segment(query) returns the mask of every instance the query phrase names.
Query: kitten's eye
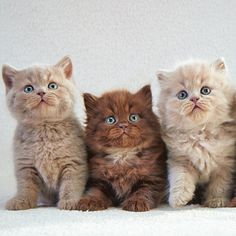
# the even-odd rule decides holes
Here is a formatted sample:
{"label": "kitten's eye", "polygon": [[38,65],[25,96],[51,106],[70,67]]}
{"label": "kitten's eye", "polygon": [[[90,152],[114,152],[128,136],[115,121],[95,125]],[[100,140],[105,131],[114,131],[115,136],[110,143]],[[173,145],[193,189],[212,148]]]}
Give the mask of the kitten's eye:
{"label": "kitten's eye", "polygon": [[114,116],[110,116],[106,118],[105,122],[110,125],[117,123],[116,122],[116,118]]}
{"label": "kitten's eye", "polygon": [[132,114],[129,116],[129,120],[134,123],[138,122],[140,120],[140,116],[137,114]]}
{"label": "kitten's eye", "polygon": [[34,91],[34,90],[33,86],[30,85],[26,85],[24,88],[24,92],[26,93],[30,93]]}
{"label": "kitten's eye", "polygon": [[178,99],[183,100],[187,98],[188,97],[188,93],[184,90],[180,91],[177,95]]}
{"label": "kitten's eye", "polygon": [[59,87],[58,86],[55,82],[52,82],[48,84],[48,88],[54,90],[55,90]]}
{"label": "kitten's eye", "polygon": [[209,87],[205,86],[203,88],[202,86],[200,93],[201,91],[201,94],[205,95],[209,95],[211,93],[211,89]]}

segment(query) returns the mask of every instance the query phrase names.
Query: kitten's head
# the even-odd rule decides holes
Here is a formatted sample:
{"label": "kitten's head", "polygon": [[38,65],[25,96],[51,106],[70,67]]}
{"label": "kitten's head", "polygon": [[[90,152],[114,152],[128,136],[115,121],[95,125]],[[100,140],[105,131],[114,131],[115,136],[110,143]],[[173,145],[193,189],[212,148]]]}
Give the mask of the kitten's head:
{"label": "kitten's head", "polygon": [[84,94],[84,100],[86,109],[87,117],[86,137],[88,146],[93,150],[97,152],[111,152],[114,150],[125,148],[148,147],[153,141],[159,131],[159,125],[156,117],[152,111],[152,98],[150,86],[145,86],[135,94],[131,94],[129,91],[123,90],[106,93],[99,98],[87,93]]}
{"label": "kitten's head", "polygon": [[195,126],[202,125],[208,122],[220,122],[226,116],[229,114],[229,102],[232,96],[232,89],[230,89],[224,62],[222,59],[218,59],[214,63],[198,62],[187,63],[177,67],[175,71],[170,72],[160,71],[157,75],[161,89],[159,101],[159,109],[162,121],[168,126],[182,127],[183,126],[191,128]]}
{"label": "kitten's head", "polygon": [[72,63],[69,57],[65,57],[55,65],[51,66],[35,66],[22,70],[17,70],[5,64],[2,69],[2,74],[6,87],[6,93],[8,106],[14,117],[21,122],[31,123],[43,121],[54,121],[63,119],[69,115],[70,115],[73,109],[74,99],[74,85],[72,81]]}

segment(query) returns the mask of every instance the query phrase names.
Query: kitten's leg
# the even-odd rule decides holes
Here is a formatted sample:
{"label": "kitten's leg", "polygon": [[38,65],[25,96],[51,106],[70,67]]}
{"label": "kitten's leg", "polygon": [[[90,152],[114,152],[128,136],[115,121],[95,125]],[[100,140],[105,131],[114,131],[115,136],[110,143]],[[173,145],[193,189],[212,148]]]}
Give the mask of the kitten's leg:
{"label": "kitten's leg", "polygon": [[219,170],[214,171],[214,173],[212,173],[211,178],[209,184],[207,188],[205,199],[206,199],[204,205],[207,207],[217,208],[218,207],[225,207],[227,204],[229,200],[231,184],[232,184],[232,169],[228,167],[221,167],[221,169]]}
{"label": "kitten's leg", "polygon": [[23,166],[21,167],[17,167],[16,171],[17,183],[17,187],[18,191],[16,195],[6,203],[6,209],[11,210],[23,210],[27,209],[34,208],[37,206],[37,202],[38,194],[40,190],[39,183],[39,179],[38,174],[35,168],[33,167],[29,167]]}
{"label": "kitten's leg", "polygon": [[135,192],[131,193],[128,197],[122,204],[122,208],[123,210],[139,212],[148,211],[153,208],[156,207],[157,203],[156,199],[154,199],[154,191],[153,186],[140,186]]}
{"label": "kitten's leg", "polygon": [[112,202],[102,190],[97,186],[93,186],[95,187],[91,187],[85,195],[79,202],[78,206],[78,210],[85,211],[93,211],[104,210],[112,206]]}
{"label": "kitten's leg", "polygon": [[168,168],[169,189],[169,200],[168,200],[171,207],[176,208],[186,205],[188,202],[192,200],[196,186],[197,181],[198,177],[197,171],[189,164],[187,163],[180,163],[170,162]]}
{"label": "kitten's leg", "polygon": [[87,169],[86,165],[82,163],[79,167],[80,168],[75,168],[75,166],[71,166],[69,165],[65,168],[63,170],[61,174],[61,178],[59,190],[59,198],[58,205],[57,203],[59,209],[69,210],[73,210],[77,209],[77,206],[80,199],[84,191],[87,179]]}

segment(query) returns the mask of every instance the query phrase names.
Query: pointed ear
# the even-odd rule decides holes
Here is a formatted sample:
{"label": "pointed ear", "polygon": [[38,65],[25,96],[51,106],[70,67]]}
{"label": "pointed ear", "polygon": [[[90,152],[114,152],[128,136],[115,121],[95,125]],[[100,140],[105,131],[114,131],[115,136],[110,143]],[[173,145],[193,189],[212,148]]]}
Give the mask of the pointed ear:
{"label": "pointed ear", "polygon": [[169,72],[162,70],[160,72],[159,70],[156,74],[158,81],[161,87],[163,87],[164,84],[168,81],[169,81],[170,76],[170,72]]}
{"label": "pointed ear", "polygon": [[147,105],[145,106],[152,107],[152,94],[150,85],[147,85],[145,86],[139,90],[136,94],[138,97],[142,99],[143,103],[144,103]]}
{"label": "pointed ear", "polygon": [[17,72],[17,70],[12,67],[11,67],[7,65],[3,65],[2,70],[2,76],[6,87],[6,91],[8,94],[8,91],[12,88],[14,79],[15,79],[15,76]]}
{"label": "pointed ear", "polygon": [[66,56],[62,58],[56,65],[56,67],[58,67],[62,68],[67,79],[71,79],[73,71],[73,67],[72,62],[69,56]]}
{"label": "pointed ear", "polygon": [[97,97],[93,95],[88,93],[84,93],[83,95],[85,108],[86,108],[86,112],[88,116],[91,116],[96,110],[97,102],[98,98]]}
{"label": "pointed ear", "polygon": [[220,58],[216,60],[212,63],[212,67],[217,71],[221,72],[225,72],[226,71],[226,67],[225,62],[223,58]]}

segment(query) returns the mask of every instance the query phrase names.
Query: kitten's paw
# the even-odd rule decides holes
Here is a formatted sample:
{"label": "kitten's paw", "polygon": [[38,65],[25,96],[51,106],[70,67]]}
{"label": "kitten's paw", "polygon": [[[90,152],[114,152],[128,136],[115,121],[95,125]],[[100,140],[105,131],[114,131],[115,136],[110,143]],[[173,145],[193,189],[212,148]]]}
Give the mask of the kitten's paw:
{"label": "kitten's paw", "polygon": [[205,201],[204,205],[205,207],[216,208],[223,207],[227,206],[228,200],[224,198],[220,198],[220,197],[218,198],[211,198]]}
{"label": "kitten's paw", "polygon": [[21,197],[17,196],[11,199],[7,202],[5,207],[7,208],[5,209],[12,210],[24,210],[37,207],[37,202],[34,200],[28,197]]}
{"label": "kitten's paw", "polygon": [[140,198],[140,199],[136,198],[137,199],[128,199],[123,203],[122,208],[124,210],[129,211],[140,212],[149,211],[151,208],[150,204],[151,203],[147,202],[147,200]]}
{"label": "kitten's paw", "polygon": [[174,208],[178,208],[182,207],[186,205],[191,201],[193,197],[193,193],[187,191],[183,191],[181,192],[171,193],[169,197],[169,205]]}
{"label": "kitten's paw", "polygon": [[236,197],[234,197],[227,205],[227,207],[236,207]]}
{"label": "kitten's paw", "polygon": [[82,198],[79,202],[78,205],[77,210],[86,211],[95,211],[104,210],[108,208],[108,204],[103,201],[99,199],[86,198]]}
{"label": "kitten's paw", "polygon": [[77,199],[70,199],[68,200],[60,199],[57,205],[59,209],[64,210],[76,210],[78,206],[79,200]]}

